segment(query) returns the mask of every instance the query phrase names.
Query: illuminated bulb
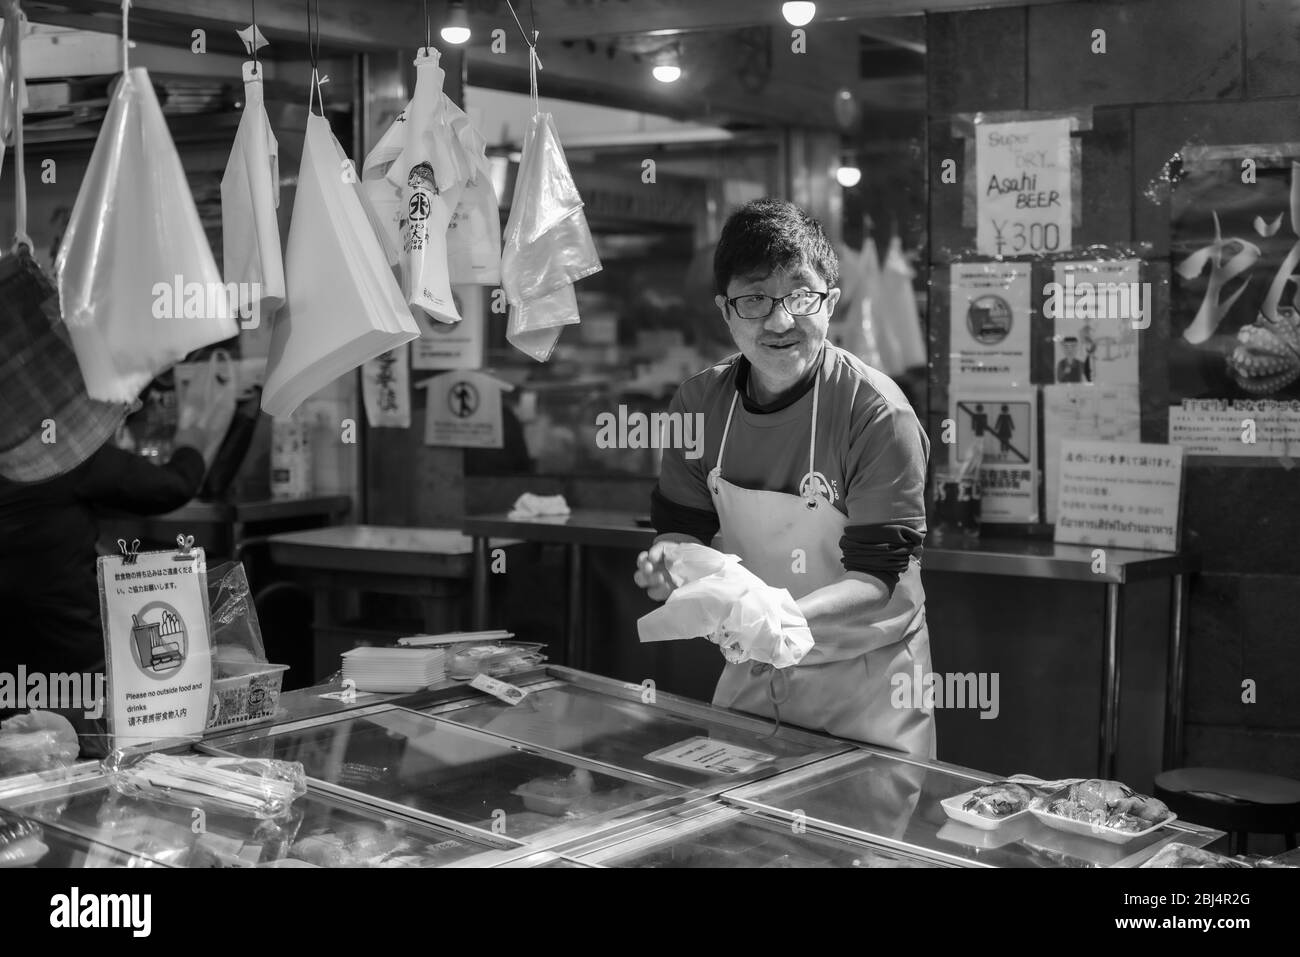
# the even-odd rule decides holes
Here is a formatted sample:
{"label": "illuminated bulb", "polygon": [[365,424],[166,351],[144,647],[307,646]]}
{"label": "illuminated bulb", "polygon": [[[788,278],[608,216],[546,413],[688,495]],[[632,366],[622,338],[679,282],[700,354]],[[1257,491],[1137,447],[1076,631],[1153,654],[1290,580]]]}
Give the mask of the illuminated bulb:
{"label": "illuminated bulb", "polygon": [[847,189],[855,186],[861,181],[862,175],[860,168],[854,166],[842,165],[836,171],[835,176],[836,180],[840,186]]}
{"label": "illuminated bulb", "polygon": [[812,2],[785,2],[782,6],[782,12],[784,17],[790,25],[797,27],[805,26],[813,19],[816,11],[816,4]]}
{"label": "illuminated bulb", "polygon": [[445,25],[441,28],[440,33],[443,40],[449,44],[458,45],[464,44],[470,39],[471,33],[464,3],[459,0],[453,0],[450,6],[448,18]]}
{"label": "illuminated bulb", "polygon": [[655,79],[663,83],[672,83],[676,81],[680,78],[682,72],[679,66],[670,64],[663,64],[653,67],[652,74]]}

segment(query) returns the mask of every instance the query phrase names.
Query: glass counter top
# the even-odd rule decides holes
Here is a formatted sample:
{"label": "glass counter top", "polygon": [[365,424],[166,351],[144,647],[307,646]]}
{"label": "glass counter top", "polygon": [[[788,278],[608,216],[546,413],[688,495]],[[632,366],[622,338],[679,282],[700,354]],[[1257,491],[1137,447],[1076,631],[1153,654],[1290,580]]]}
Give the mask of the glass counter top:
{"label": "glass counter top", "polygon": [[124,868],[163,867],[160,863],[88,839],[80,835],[47,825],[32,819],[20,817],[14,812],[0,810],[0,873],[22,868],[62,868],[101,867]]}
{"label": "glass counter top", "polygon": [[290,812],[276,822],[217,812],[202,814],[186,806],[122,795],[112,788],[107,776],[101,775],[72,785],[43,789],[8,801],[10,809],[42,824],[46,834],[58,840],[86,839],[93,843],[80,866],[134,866],[126,858],[142,858],[156,864],[190,867],[312,866],[323,867],[439,867],[510,843],[477,841],[445,829],[387,818],[364,807],[351,805],[312,791],[295,800]]}
{"label": "glass counter top", "polygon": [[686,714],[662,706],[564,682],[534,689],[518,705],[508,705],[495,699],[443,706],[425,711],[440,718],[536,746],[556,750],[663,781],[693,788],[752,780],[848,750],[848,746],[827,738],[787,729],[772,737],[772,726],[757,721],[733,720],[725,712]]}
{"label": "glass counter top", "polygon": [[498,835],[536,845],[553,839],[562,840],[682,791],[670,785],[641,779],[561,754],[545,752],[416,712],[392,707],[379,707],[332,719],[285,726],[209,740],[202,748],[233,754],[300,761],[314,783],[332,792],[402,815],[459,825],[470,833]]}
{"label": "glass counter top", "polygon": [[995,779],[953,767],[923,764],[873,751],[828,759],[819,765],[789,773],[776,780],[741,787],[724,793],[722,800],[858,839],[919,852],[937,859],[973,866],[1010,867],[1088,867],[1129,866],[1149,856],[1156,848],[1175,839],[1199,847],[1214,841],[1220,833],[1176,821],[1122,844],[1113,844],[1094,836],[1065,833],[1028,816],[989,832],[950,820],[939,802]]}
{"label": "glass counter top", "polygon": [[793,825],[787,821],[772,821],[738,809],[717,809],[617,843],[609,842],[599,850],[585,854],[580,849],[571,852],[580,863],[612,867],[661,868],[909,868],[937,866],[932,862],[901,852],[872,847]]}

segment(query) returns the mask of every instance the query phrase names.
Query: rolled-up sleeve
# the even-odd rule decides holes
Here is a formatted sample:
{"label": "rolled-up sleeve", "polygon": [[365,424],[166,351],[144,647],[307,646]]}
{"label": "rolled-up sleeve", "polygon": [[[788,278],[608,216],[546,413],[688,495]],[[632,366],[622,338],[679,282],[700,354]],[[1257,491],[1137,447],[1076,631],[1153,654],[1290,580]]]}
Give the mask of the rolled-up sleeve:
{"label": "rolled-up sleeve", "polygon": [[866,573],[881,580],[892,591],[913,555],[918,553],[925,535],[925,486],[930,443],[911,407],[899,405],[883,405],[867,417],[850,442],[847,505],[849,523],[841,540],[842,562],[846,570]]}

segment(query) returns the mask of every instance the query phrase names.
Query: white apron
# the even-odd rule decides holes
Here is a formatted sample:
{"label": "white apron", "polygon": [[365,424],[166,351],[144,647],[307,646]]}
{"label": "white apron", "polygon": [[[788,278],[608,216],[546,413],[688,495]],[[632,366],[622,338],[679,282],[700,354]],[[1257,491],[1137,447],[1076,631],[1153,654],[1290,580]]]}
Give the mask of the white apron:
{"label": "white apron", "polygon": [[[891,676],[902,672],[910,682],[931,669],[919,560],[913,556],[887,605],[861,627],[894,640],[861,654],[816,645],[801,664],[783,670],[751,661],[725,665],[712,704],[786,721],[802,727],[927,758],[936,756],[932,714],[915,708],[895,708],[891,703]],[[827,498],[825,481],[814,464],[821,373],[814,384],[808,472],[801,482],[799,495],[741,488],[721,478],[722,463],[737,396],[733,396],[715,468],[710,471],[708,482],[725,551],[740,555],[746,567],[771,586],[786,588],[796,600],[843,577],[840,542],[848,520]],[[795,572],[795,548],[804,550],[803,571]]]}

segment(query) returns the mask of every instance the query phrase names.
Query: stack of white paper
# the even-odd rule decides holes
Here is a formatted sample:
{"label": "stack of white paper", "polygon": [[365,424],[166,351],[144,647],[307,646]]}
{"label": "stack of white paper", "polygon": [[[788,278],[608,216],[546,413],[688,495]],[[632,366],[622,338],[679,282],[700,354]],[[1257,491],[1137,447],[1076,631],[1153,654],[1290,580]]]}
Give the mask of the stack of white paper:
{"label": "stack of white paper", "polygon": [[273,325],[262,408],[275,417],[287,417],[308,397],[349,370],[420,335],[372,227],[350,165],[324,117],[312,113],[309,117],[285,265],[288,303]]}
{"label": "stack of white paper", "polygon": [[443,648],[414,648],[362,647],[343,653],[342,677],[355,682],[355,691],[407,693],[425,689],[445,678],[446,653]]}

